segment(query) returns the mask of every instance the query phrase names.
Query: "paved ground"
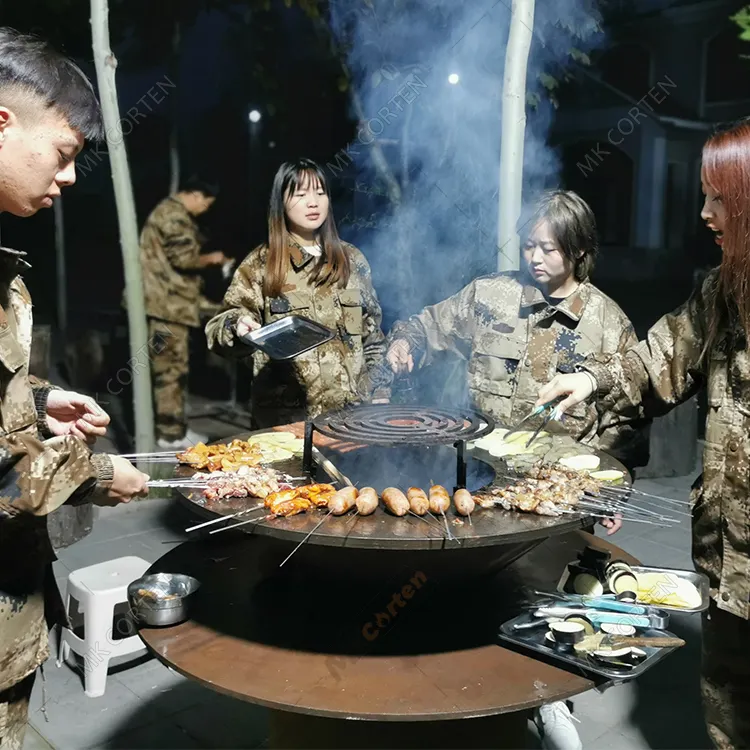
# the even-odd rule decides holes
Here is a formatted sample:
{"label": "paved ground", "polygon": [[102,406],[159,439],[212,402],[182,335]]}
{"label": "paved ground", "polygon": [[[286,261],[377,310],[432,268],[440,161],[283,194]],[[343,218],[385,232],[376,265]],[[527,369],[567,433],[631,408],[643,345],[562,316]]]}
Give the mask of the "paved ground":
{"label": "paved ground", "polygon": [[[25,750],[78,750],[86,748],[261,748],[267,737],[267,718],[265,710],[218,695],[188,681],[145,656],[110,670],[104,697],[86,698],[79,674],[66,665],[58,670],[52,660],[45,666],[45,681],[36,681]],[[584,748],[624,748],[711,748],[703,727],[698,687],[700,648],[700,619],[696,616],[673,618],[671,629],[686,639],[688,645],[675,653],[636,682],[579,696],[574,702]],[[137,555],[152,563],[184,538],[183,526],[172,501],[165,497],[115,509],[99,509],[93,532],[85,539],[60,552],[55,572],[61,585],[71,570],[125,555]],[[612,539],[646,564],[690,568],[689,517],[680,526],[668,529],[631,524]],[[685,499],[693,476],[672,479],[640,481],[636,484],[646,491]],[[192,425],[217,437],[241,430],[205,419]]]}

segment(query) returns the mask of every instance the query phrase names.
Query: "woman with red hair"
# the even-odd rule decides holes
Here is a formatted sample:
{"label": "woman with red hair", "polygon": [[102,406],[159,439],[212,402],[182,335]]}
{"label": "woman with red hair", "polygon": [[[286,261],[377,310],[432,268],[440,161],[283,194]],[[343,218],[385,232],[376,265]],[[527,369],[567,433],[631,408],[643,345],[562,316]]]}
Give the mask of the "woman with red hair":
{"label": "woman with red hair", "polygon": [[595,396],[607,408],[635,406],[652,399],[667,409],[685,401],[702,388],[707,388],[708,410],[702,474],[693,486],[693,556],[696,569],[710,577],[712,602],[703,619],[702,691],[709,734],[717,748],[750,748],[750,350],[747,343],[750,338],[750,120],[743,120],[711,136],[703,148],[701,179],[705,200],[701,215],[723,250],[722,265],[713,270],[685,304],[660,320],[650,330],[646,339],[625,353],[593,357],[580,366],[580,373],[558,376],[539,392],[539,404],[565,395],[559,407],[564,411]]}

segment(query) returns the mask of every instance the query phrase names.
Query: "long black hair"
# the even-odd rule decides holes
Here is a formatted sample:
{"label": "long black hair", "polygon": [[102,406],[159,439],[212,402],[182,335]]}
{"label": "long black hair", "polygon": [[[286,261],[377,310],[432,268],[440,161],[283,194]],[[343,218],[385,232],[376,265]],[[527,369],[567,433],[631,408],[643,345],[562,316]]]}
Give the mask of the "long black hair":
{"label": "long black hair", "polygon": [[290,264],[290,235],[286,217],[286,200],[300,188],[306,189],[311,183],[324,190],[329,200],[328,216],[318,231],[317,239],[322,251],[311,276],[314,285],[346,285],[350,275],[350,261],[337,232],[331,206],[330,188],[323,169],[311,159],[303,158],[281,164],[274,178],[269,204],[268,221],[268,252],[263,289],[265,297],[276,297],[280,294],[288,273]]}

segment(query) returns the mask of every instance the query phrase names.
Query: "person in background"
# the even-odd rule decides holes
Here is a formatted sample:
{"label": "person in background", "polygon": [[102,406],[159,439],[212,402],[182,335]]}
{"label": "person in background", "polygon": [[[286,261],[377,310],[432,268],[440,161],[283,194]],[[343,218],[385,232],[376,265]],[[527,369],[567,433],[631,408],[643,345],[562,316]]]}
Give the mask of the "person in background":
{"label": "person in background", "polygon": [[654,324],[643,342],[611,355],[590,358],[580,364],[580,373],[557,376],[539,391],[539,402],[565,396],[559,407],[570,412],[594,401],[600,409],[635,408],[649,399],[665,410],[685,402],[704,387],[707,391],[708,409],[702,473],[691,489],[693,549],[695,568],[710,578],[711,603],[703,618],[702,690],[708,733],[717,748],[750,748],[750,658],[747,651],[750,640],[750,425],[750,199],[750,120],[745,119],[713,134],[704,145],[701,176],[704,201],[701,215],[722,249],[721,264],[704,279],[686,303]]}
{"label": "person in background", "polygon": [[189,372],[189,330],[200,326],[202,271],[211,266],[224,266],[230,260],[220,251],[201,255],[202,237],[195,219],[210,209],[218,193],[218,188],[193,176],[185,182],[177,193],[162,200],[150,214],[141,233],[140,246],[150,351],[157,445],[164,450],[180,450],[207,438],[188,429],[186,415],[187,384]]}
{"label": "person in background", "polygon": [[[524,223],[523,270],[516,274],[497,274],[478,278],[455,295],[394,326],[389,336],[388,362],[397,375],[428,365],[434,352],[450,350],[468,360],[469,393],[474,408],[511,427],[532,410],[540,387],[557,372],[571,372],[590,354],[623,351],[638,342],[633,327],[621,308],[589,281],[597,253],[596,221],[590,208],[575,192],[555,191],[545,194]],[[592,405],[582,405],[569,414],[562,426],[574,438],[612,455],[631,469],[648,463],[648,425],[634,407],[618,411],[599,411]],[[538,426],[541,416],[529,422],[529,430]],[[605,521],[614,532],[616,522]]]}
{"label": "person in background", "polygon": [[[37,669],[48,657],[47,622],[65,622],[64,610],[52,569],[55,556],[47,531],[47,515],[65,503],[116,504],[147,493],[147,477],[121,457],[91,453],[86,443],[105,433],[109,418],[89,397],[55,388],[28,375],[32,328],[32,303],[21,276],[29,267],[24,253],[0,247],[0,749],[15,750],[22,748],[30,697]],[[0,210],[24,218],[51,206],[63,188],[75,183],[75,160],[86,139],[100,139],[103,132],[100,111],[91,85],[79,68],[40,40],[0,27]]]}
{"label": "person in background", "polygon": [[[302,159],[282,164],[275,177],[270,198],[267,242],[249,254],[238,268],[224,299],[222,311],[207,324],[206,331],[210,349],[225,353],[236,351],[253,359],[251,410],[257,428],[293,422],[356,403],[389,398],[387,377],[382,385],[385,341],[381,328],[382,315],[366,258],[357,248],[339,239],[330,205],[330,190],[323,170],[313,161]],[[336,331],[335,339],[289,361],[273,361],[257,350],[254,354],[237,339],[250,331],[293,314],[302,315]]]}

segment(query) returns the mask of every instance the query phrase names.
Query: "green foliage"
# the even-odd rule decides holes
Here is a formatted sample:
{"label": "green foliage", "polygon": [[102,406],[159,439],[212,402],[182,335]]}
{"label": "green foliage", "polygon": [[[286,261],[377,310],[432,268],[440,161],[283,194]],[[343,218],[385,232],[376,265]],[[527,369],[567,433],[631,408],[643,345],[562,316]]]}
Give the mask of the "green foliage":
{"label": "green foliage", "polygon": [[750,6],[745,6],[736,13],[736,14],[730,17],[730,20],[736,24],[740,29],[739,38],[744,41],[750,41]]}

